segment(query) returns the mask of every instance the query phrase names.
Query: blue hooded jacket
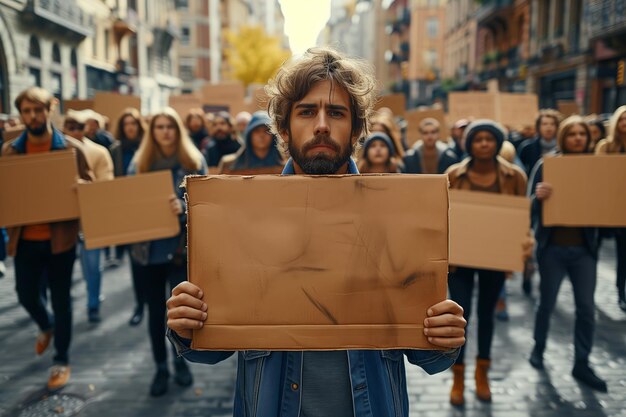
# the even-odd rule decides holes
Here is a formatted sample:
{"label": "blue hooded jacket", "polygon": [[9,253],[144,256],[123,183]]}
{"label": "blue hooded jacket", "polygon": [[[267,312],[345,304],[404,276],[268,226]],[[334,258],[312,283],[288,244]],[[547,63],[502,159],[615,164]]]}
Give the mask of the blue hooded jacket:
{"label": "blue hooded jacket", "polygon": [[252,139],[252,133],[257,127],[265,126],[269,129],[271,120],[266,111],[256,111],[253,115],[244,133],[245,141],[245,148],[241,149],[237,157],[232,166],[232,170],[246,170],[277,166],[282,166],[284,161],[277,147],[277,139],[275,135],[272,135],[273,140],[269,151],[265,158],[261,159],[254,153],[251,141]]}

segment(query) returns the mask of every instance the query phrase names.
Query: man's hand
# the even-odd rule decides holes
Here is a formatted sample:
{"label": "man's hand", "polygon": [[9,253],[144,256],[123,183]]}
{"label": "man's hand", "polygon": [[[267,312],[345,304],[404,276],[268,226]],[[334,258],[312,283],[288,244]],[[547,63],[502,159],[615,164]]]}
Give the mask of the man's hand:
{"label": "man's hand", "polygon": [[176,286],[172,291],[172,295],[167,302],[167,326],[183,338],[192,339],[192,330],[202,328],[207,317],[207,305],[202,301],[203,293],[200,288],[189,282],[185,281]]}
{"label": "man's hand", "polygon": [[424,333],[427,337],[429,342],[435,345],[447,348],[457,348],[463,346],[465,342],[465,331],[466,321],[463,316],[463,308],[454,301],[447,299],[429,308],[427,313],[429,317],[424,320]]}
{"label": "man's hand", "polygon": [[526,238],[522,243],[523,257],[524,262],[525,262],[532,258],[533,254],[533,250],[535,246],[536,242],[533,236],[531,231],[530,230]]}
{"label": "man's hand", "polygon": [[181,201],[178,199],[176,195],[172,194],[169,199],[172,211],[175,215],[179,215],[183,213],[183,209]]}
{"label": "man's hand", "polygon": [[536,185],[535,194],[536,197],[539,201],[543,201],[547,199],[551,196],[553,188],[552,187],[550,183],[542,182],[541,182]]}

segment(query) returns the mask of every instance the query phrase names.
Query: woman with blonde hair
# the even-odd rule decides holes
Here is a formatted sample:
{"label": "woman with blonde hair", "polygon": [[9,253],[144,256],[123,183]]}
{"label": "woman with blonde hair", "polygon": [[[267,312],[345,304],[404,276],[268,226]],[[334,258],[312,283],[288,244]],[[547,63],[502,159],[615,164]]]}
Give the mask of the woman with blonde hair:
{"label": "woman with blonde hair", "polygon": [[[544,370],[544,352],[546,348],[551,316],[555,306],[562,281],[568,275],[572,285],[576,310],[574,330],[574,365],[571,373],[576,379],[601,392],[607,392],[606,382],[596,375],[588,363],[593,344],[595,325],[595,303],[594,298],[597,276],[598,229],[587,227],[546,227],[543,222],[542,208],[545,201],[549,200],[554,190],[552,185],[543,180],[543,165],[544,157],[538,161],[532,171],[529,190],[531,195],[531,218],[537,244],[536,255],[539,267],[540,283],[540,297],[535,317],[534,338],[535,343],[529,359],[530,363],[535,369]],[[588,154],[591,137],[588,125],[580,116],[571,116],[561,123],[557,134],[558,158],[574,158],[578,155]],[[558,347],[558,353],[562,354],[563,348]]]}
{"label": "woman with blonde hair", "polygon": [[[168,369],[165,336],[166,290],[169,283],[170,290],[186,279],[185,230],[186,219],[183,196],[184,191],[179,187],[186,175],[206,174],[207,168],[205,160],[190,138],[177,113],[172,108],[166,108],[153,116],[145,137],[136,153],[129,169],[129,175],[165,170],[169,170],[172,175],[174,192],[170,198],[172,212],[178,216],[182,229],[178,236],[134,244],[131,251],[133,259],[136,263],[136,273],[144,291],[149,313],[149,332],[152,350],[157,369],[150,391],[151,396],[160,396],[166,393],[168,386],[169,373]],[[179,358],[174,353],[175,382],[182,386],[190,386],[193,382],[191,374],[183,358]]]}
{"label": "woman with blonde hair", "polygon": [[[610,120],[608,134],[606,138],[598,142],[595,149],[595,155],[618,154],[626,154],[626,105],[623,105],[614,112]],[[618,304],[621,310],[626,312],[626,228],[616,228],[615,233],[617,256],[617,271],[616,284],[618,292]]]}

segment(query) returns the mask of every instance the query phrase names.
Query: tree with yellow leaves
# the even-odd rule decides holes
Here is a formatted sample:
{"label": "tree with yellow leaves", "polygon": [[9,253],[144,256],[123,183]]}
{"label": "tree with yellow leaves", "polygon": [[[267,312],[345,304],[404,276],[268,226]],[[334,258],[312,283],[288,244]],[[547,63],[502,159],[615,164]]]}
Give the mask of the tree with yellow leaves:
{"label": "tree with yellow leaves", "polygon": [[291,56],[291,52],[280,45],[280,39],[275,36],[269,36],[261,26],[242,26],[238,33],[228,31],[224,34],[230,46],[225,52],[232,78],[242,81],[246,87],[252,83],[266,84],[274,75],[282,64]]}

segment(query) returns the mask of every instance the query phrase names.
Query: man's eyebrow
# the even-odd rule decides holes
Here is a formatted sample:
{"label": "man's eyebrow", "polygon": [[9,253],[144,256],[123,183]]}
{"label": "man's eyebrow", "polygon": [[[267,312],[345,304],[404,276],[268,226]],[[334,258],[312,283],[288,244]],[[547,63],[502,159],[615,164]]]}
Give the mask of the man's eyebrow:
{"label": "man's eyebrow", "polygon": [[[314,109],[318,108],[318,105],[313,103],[300,103],[295,106],[296,110],[300,108],[305,109]],[[334,110],[348,111],[348,108],[342,105],[334,104],[329,104],[325,106],[327,109]]]}

